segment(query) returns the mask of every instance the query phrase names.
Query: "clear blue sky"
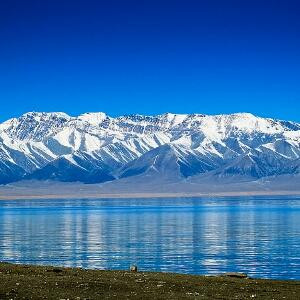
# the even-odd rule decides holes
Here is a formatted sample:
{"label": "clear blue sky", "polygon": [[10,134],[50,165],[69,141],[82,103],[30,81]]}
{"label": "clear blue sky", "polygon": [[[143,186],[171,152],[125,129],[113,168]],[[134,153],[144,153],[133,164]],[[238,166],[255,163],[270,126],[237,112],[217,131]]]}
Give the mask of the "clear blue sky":
{"label": "clear blue sky", "polygon": [[28,111],[64,111],[74,116],[87,111],[103,111],[113,116],[132,113],[153,114],[166,112],[187,113],[214,113],[250,112],[259,115],[300,121],[300,1],[252,0],[180,0],[138,1],[124,0],[73,1],[59,0],[10,0],[0,2],[0,81],[1,121]]}

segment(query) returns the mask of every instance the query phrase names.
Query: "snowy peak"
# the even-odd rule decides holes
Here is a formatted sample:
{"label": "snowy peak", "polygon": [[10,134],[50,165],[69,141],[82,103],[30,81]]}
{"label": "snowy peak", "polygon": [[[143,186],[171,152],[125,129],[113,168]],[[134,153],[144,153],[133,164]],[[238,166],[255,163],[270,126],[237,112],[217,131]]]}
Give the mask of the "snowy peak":
{"label": "snowy peak", "polygon": [[101,112],[97,113],[85,113],[81,115],[78,116],[78,119],[86,122],[92,125],[96,126],[100,126],[102,122],[110,118],[104,113]]}
{"label": "snowy peak", "polygon": [[0,167],[3,173],[0,183],[18,180],[22,178],[51,179],[66,181],[100,182],[122,177],[136,176],[148,178],[153,175],[158,178],[162,176],[178,180],[207,173],[217,176],[229,176],[237,175],[249,178],[260,178],[266,176],[279,176],[283,174],[294,174],[300,171],[299,165],[300,155],[300,123],[258,117],[248,113],[239,113],[227,115],[182,114],[167,113],[155,116],[133,115],[122,116],[113,118],[102,112],[84,113],[74,118],[62,112],[47,113],[43,112],[30,112],[0,124]]}
{"label": "snowy peak", "polygon": [[31,140],[39,141],[46,137],[46,136],[55,132],[62,128],[71,118],[71,117],[64,113],[47,113],[31,112],[23,114],[21,117],[11,119],[5,122],[0,125],[0,132],[2,131],[6,133],[10,137],[22,141],[27,140]]}
{"label": "snowy peak", "polygon": [[274,134],[280,134],[289,132],[300,131],[300,124],[286,121],[281,121],[257,117],[249,113],[239,113],[228,115],[179,114],[168,113],[155,116],[130,115],[114,118],[107,116],[104,112],[85,113],[76,117],[71,117],[64,113],[59,112],[53,113],[35,112],[31,112],[25,114],[18,118],[11,119],[0,125],[0,131],[6,131],[10,137],[16,138],[20,140],[31,139],[31,138],[40,140],[56,133],[61,129],[73,127],[87,131],[96,129],[104,131],[125,133],[132,134],[148,134],[158,132],[189,132],[193,131],[198,132],[202,132],[206,137],[214,139],[222,139],[229,136],[236,135],[257,133]]}

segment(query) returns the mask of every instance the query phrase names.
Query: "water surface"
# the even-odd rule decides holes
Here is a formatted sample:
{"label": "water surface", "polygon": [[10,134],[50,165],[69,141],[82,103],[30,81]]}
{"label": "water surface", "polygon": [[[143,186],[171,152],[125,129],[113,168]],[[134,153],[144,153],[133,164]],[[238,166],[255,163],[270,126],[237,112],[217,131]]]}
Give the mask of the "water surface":
{"label": "water surface", "polygon": [[105,269],[128,269],[131,264],[137,264],[140,270],[176,272],[196,274],[216,274],[228,271],[245,272],[254,277],[269,278],[300,279],[300,197],[277,197],[273,198],[259,197],[238,197],[228,198],[136,199],[62,200],[0,200],[0,260],[19,263],[53,265]]}

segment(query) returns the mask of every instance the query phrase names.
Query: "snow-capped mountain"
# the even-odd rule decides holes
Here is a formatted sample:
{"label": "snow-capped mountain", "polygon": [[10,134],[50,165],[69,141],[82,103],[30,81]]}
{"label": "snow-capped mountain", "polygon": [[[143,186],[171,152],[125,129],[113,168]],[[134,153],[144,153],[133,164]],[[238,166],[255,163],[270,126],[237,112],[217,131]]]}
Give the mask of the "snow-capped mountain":
{"label": "snow-capped mountain", "polygon": [[31,112],[0,124],[0,183],[6,183],[23,179],[30,179],[68,181],[78,181],[89,183],[109,181],[138,176],[145,176],[145,179],[162,177],[176,180],[180,180],[204,174],[220,177],[238,176],[252,180],[269,176],[277,176],[285,174],[295,174],[300,172],[300,124],[293,122],[262,118],[246,113],[240,113],[228,115],[176,114],[167,113],[162,115],[154,116],[131,115],[112,118],[103,113],[87,113],[74,118],[64,113],[43,113]]}

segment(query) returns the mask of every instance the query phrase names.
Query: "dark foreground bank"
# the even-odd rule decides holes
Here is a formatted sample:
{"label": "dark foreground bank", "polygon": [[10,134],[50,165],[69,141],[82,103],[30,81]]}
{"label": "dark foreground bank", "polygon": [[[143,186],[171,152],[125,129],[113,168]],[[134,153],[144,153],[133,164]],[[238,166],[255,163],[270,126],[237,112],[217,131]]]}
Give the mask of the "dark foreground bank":
{"label": "dark foreground bank", "polygon": [[246,279],[222,277],[210,277],[163,273],[113,271],[85,270],[77,268],[60,268],[44,266],[36,266],[16,265],[5,263],[0,263],[0,299],[98,299],[294,299],[300,299],[300,281],[283,281],[252,279]]}

